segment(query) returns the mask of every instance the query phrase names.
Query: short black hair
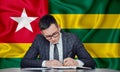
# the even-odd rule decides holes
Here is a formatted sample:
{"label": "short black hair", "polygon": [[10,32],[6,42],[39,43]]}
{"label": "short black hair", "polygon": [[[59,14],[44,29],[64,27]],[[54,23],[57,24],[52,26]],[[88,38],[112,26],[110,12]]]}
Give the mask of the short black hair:
{"label": "short black hair", "polygon": [[48,15],[45,15],[41,18],[39,22],[39,26],[41,30],[44,30],[50,27],[51,24],[56,24],[54,25],[58,26],[57,23],[56,19],[51,15],[47,14]]}

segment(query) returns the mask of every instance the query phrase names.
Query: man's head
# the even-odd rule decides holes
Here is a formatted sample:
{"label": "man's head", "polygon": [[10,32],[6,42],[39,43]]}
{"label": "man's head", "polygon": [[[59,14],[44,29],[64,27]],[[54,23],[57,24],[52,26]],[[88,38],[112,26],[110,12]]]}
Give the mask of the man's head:
{"label": "man's head", "polygon": [[58,42],[60,35],[60,28],[57,23],[57,22],[53,16],[51,15],[46,15],[44,16],[40,19],[39,25],[41,30],[41,31],[43,35],[47,40],[53,44],[59,43]]}

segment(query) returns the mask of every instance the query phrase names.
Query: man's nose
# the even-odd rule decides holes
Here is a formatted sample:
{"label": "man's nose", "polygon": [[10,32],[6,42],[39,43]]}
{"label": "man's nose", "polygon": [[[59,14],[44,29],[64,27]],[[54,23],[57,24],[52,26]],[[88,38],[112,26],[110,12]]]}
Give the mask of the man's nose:
{"label": "man's nose", "polygon": [[51,37],[51,40],[54,41],[56,39],[53,37]]}

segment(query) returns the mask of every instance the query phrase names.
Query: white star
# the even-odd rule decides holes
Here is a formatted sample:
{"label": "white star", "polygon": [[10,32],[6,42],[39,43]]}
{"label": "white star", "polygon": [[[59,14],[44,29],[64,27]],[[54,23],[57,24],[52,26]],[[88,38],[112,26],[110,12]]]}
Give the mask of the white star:
{"label": "white star", "polygon": [[16,32],[23,28],[24,27],[31,31],[32,33],[33,31],[31,27],[30,23],[38,17],[28,17],[24,8],[21,16],[22,17],[9,17],[12,19],[16,21],[17,23],[18,21],[18,25],[17,28],[15,32]]}

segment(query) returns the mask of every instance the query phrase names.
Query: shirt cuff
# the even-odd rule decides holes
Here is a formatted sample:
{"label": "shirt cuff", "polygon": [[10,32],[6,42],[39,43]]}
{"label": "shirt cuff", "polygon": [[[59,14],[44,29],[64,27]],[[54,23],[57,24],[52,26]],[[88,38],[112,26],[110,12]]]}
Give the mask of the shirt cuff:
{"label": "shirt cuff", "polygon": [[45,63],[46,61],[45,59],[42,63],[42,67],[45,67]]}
{"label": "shirt cuff", "polygon": [[80,60],[75,60],[78,62],[78,66],[81,67],[83,67],[84,63],[84,62]]}

